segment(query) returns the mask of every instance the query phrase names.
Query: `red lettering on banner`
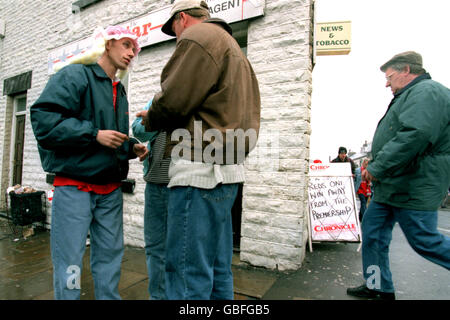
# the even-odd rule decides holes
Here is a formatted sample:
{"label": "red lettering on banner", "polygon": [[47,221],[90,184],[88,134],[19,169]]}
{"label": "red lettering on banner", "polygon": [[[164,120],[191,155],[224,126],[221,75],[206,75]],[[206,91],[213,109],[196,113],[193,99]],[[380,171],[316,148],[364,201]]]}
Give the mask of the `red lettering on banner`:
{"label": "red lettering on banner", "polygon": [[355,224],[351,224],[339,225],[335,224],[333,225],[324,225],[326,226],[317,225],[314,227],[314,231],[319,233],[320,232],[325,232],[341,230],[356,230],[356,228]]}
{"label": "red lettering on banner", "polygon": [[153,24],[149,23],[144,25],[143,24],[144,31],[142,35],[143,36],[144,36],[148,34],[148,30],[151,26]]}
{"label": "red lettering on banner", "polygon": [[138,36],[139,37],[141,36],[140,27],[138,26],[134,28],[133,28],[132,32]]}
{"label": "red lettering on banner", "polygon": [[316,170],[325,170],[329,168],[331,166],[317,165],[312,165],[311,164],[310,169],[315,171]]}
{"label": "red lettering on banner", "polygon": [[[162,28],[163,25],[159,25],[152,27],[152,23],[148,23],[141,26],[137,26],[132,29],[131,32],[135,34],[139,37],[145,36],[149,34],[149,32],[159,28]],[[127,30],[130,31],[130,26],[127,26]]]}

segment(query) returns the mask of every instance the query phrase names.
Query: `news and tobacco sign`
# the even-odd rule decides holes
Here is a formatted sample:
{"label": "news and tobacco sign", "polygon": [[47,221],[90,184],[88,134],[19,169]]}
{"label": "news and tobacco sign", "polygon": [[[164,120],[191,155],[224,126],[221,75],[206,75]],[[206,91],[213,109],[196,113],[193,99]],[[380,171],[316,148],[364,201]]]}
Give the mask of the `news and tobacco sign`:
{"label": "news and tobacco sign", "polygon": [[310,236],[312,241],[335,241],[360,242],[360,227],[356,210],[356,201],[351,170],[350,163],[324,163],[316,162],[309,165],[309,185],[308,189],[309,203],[309,218]]}
{"label": "news and tobacco sign", "polygon": [[327,55],[345,55],[351,52],[351,21],[343,21],[341,22],[336,22],[316,23],[315,30],[315,43],[314,43],[316,55],[318,56]]}
{"label": "news and tobacco sign", "polygon": [[[162,33],[161,29],[163,25],[169,17],[172,5],[160,9],[126,22],[119,25],[133,31],[139,38],[138,41],[140,46],[145,47],[175,38]],[[264,15],[265,0],[205,0],[208,4],[211,16],[222,19],[229,23],[245,20],[259,16]],[[65,62],[72,58],[89,50],[92,43],[91,38],[85,38],[51,50],[48,57],[48,68],[49,74],[52,74],[54,65],[61,62]],[[80,15],[78,18],[82,24],[82,17],[80,11],[75,10],[75,15]],[[78,20],[75,16],[74,20]]]}

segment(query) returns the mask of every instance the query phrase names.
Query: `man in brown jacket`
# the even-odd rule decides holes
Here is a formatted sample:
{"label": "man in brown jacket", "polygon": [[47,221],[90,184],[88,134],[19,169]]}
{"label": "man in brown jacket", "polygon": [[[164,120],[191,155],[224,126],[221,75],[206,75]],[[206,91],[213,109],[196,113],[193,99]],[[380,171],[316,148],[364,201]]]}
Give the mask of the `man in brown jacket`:
{"label": "man in brown jacket", "polygon": [[165,153],[173,158],[169,171],[170,182],[166,251],[166,292],[168,299],[233,299],[233,278],[231,270],[232,246],[232,232],[231,209],[235,200],[239,184],[244,182],[244,159],[256,144],[260,123],[260,95],[257,79],[249,62],[233,37],[230,26],[223,20],[210,18],[208,6],[204,0],[179,0],[174,3],[169,20],[164,24],[162,31],[177,38],[176,50],[163,70],[161,77],[161,92],[155,95],[150,111],[139,112],[148,131],[163,130],[171,132]]}

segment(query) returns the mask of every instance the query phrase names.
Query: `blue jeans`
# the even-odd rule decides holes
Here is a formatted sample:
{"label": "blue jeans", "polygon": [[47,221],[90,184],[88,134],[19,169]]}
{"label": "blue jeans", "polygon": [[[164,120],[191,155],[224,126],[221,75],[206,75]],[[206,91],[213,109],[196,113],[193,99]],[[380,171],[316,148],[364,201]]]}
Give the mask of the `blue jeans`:
{"label": "blue jeans", "polygon": [[165,245],[167,229],[167,210],[169,194],[169,190],[166,185],[147,183],[145,191],[144,229],[145,247],[146,260],[149,279],[149,292],[151,300],[159,300],[166,299],[165,288]]}
{"label": "blue jeans", "polygon": [[372,201],[369,206],[364,215],[362,223],[362,249],[363,273],[365,279],[373,278],[374,270],[379,270],[379,285],[374,287],[375,290],[386,292],[395,292],[394,288],[389,263],[389,247],[392,236],[392,232],[395,222],[398,222],[408,242],[415,251],[425,258],[450,270],[450,238],[441,234],[437,230],[437,211],[421,211],[398,208]]}
{"label": "blue jeans", "polygon": [[167,241],[166,252],[166,292],[168,299],[185,300],[201,300],[217,299],[224,300],[233,299],[233,277],[231,267],[233,246],[232,223],[231,210],[238,191],[238,184],[217,185],[214,189],[202,189],[191,187],[175,187],[170,189],[169,197]]}
{"label": "blue jeans", "polygon": [[51,251],[54,273],[54,293],[55,299],[69,300],[80,299],[80,282],[87,236],[90,230],[90,256],[91,270],[94,281],[96,299],[121,299],[118,291],[124,247],[123,234],[123,202],[122,193],[120,188],[107,195],[99,195],[78,190],[76,186],[61,186],[55,188],[52,206],[51,229]]}

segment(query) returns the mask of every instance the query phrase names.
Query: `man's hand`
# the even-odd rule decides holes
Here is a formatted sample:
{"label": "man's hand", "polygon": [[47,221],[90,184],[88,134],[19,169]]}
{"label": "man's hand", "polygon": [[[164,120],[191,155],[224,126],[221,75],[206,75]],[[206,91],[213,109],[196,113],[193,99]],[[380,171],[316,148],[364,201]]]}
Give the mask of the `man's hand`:
{"label": "man's hand", "polygon": [[139,112],[136,114],[136,117],[138,117],[142,118],[141,124],[145,126],[145,121],[147,117],[148,110],[144,110]]}
{"label": "man's hand", "polygon": [[362,175],[362,179],[370,182],[372,181],[376,181],[377,180],[367,169],[363,171]]}
{"label": "man's hand", "polygon": [[146,147],[145,145],[141,144],[136,144],[133,146],[133,150],[135,154],[139,157],[139,159],[141,162],[145,160],[147,157],[149,153],[149,151]]}
{"label": "man's hand", "polygon": [[114,149],[116,149],[122,145],[124,141],[129,140],[128,136],[120,132],[112,130],[99,130],[97,135],[96,138],[97,142],[104,146]]}

